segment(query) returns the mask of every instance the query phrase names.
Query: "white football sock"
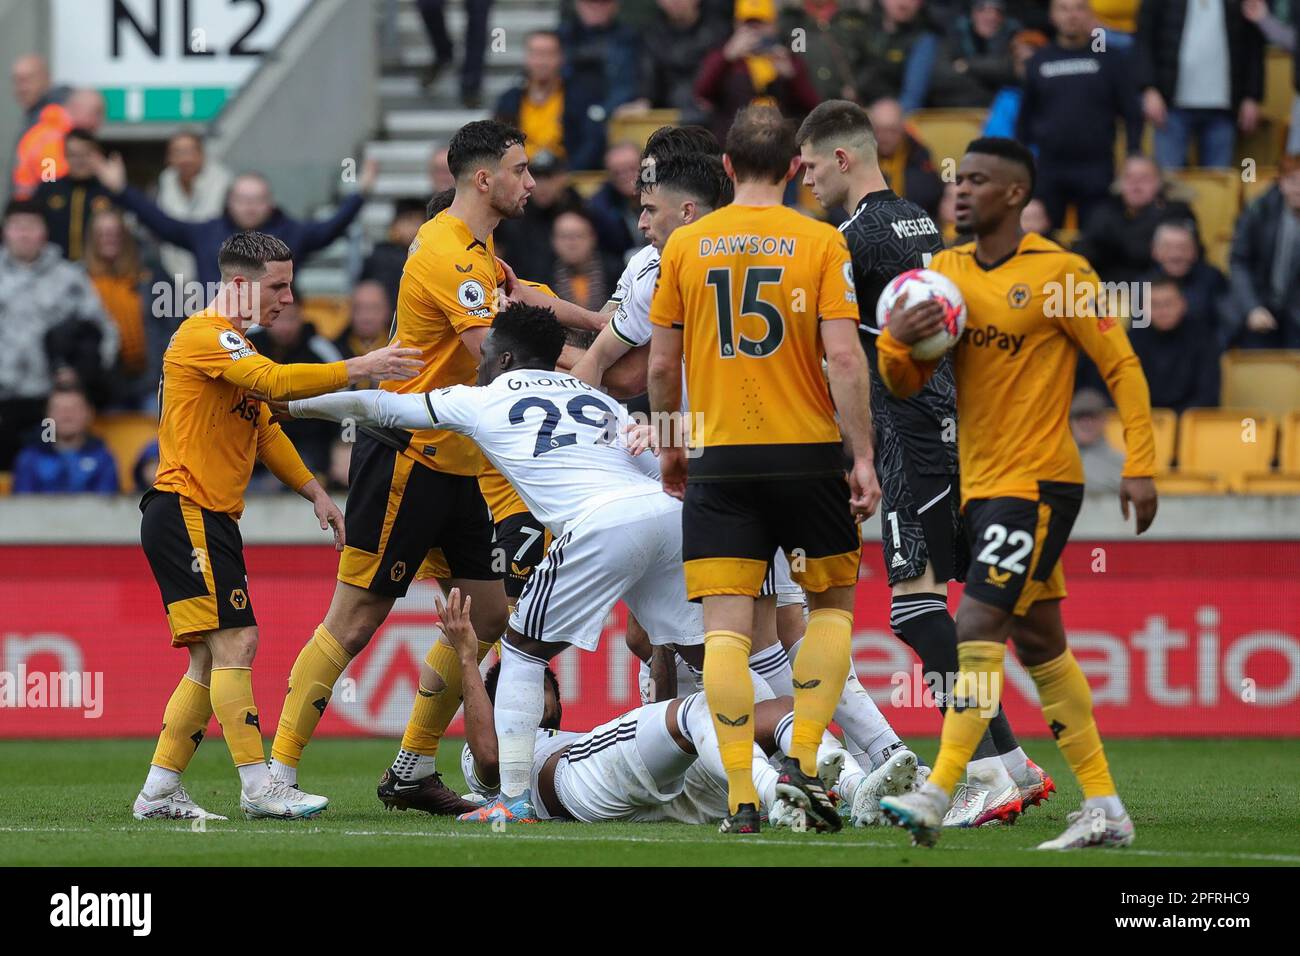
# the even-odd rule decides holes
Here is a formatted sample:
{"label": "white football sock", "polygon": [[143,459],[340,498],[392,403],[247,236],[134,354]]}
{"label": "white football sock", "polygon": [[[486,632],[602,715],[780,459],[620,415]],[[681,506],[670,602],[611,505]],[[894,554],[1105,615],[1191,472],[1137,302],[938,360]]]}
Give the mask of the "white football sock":
{"label": "white football sock", "polygon": [[1015,782],[1022,787],[1028,787],[1038,782],[1036,777],[1028,768],[1028,758],[1026,752],[1018,746],[1013,750],[999,756],[1007,771]]}
{"label": "white football sock", "polygon": [[498,739],[498,753],[501,795],[503,799],[517,797],[529,789],[537,731],[544,714],[544,675],[546,663],[519,650],[506,641],[500,644],[502,653],[501,668],[495,697],[494,716]]}
{"label": "white football sock", "polygon": [[407,782],[416,781],[432,775],[436,769],[436,757],[420,754],[401,747],[390,768],[398,779]]}
{"label": "white football sock", "polygon": [[252,797],[264,790],[269,780],[269,770],[267,764],[263,762],[258,762],[237,767],[241,782],[241,789],[246,796]]}
{"label": "white football sock", "polygon": [[176,771],[151,764],[142,791],[144,797],[149,800],[155,800],[174,791],[180,786],[181,774]]}
{"label": "white football sock", "polygon": [[749,662],[750,669],[763,677],[771,689],[775,696],[793,696],[792,672],[790,659],[781,644],[777,643],[750,654]]}
{"label": "white football sock", "polygon": [[1001,790],[1010,784],[1014,784],[1001,758],[996,756],[969,761],[967,765],[967,780],[993,790]]}
{"label": "white football sock", "polygon": [[272,758],[270,765],[270,775],[274,778],[285,781],[291,785],[296,786],[297,782],[297,767],[291,766],[282,762],[278,759]]}
{"label": "white football sock", "polygon": [[1126,811],[1120,799],[1117,795],[1110,796],[1089,798],[1082,803],[1085,809],[1098,806],[1104,809],[1108,818],[1112,820],[1119,820],[1126,816]]}

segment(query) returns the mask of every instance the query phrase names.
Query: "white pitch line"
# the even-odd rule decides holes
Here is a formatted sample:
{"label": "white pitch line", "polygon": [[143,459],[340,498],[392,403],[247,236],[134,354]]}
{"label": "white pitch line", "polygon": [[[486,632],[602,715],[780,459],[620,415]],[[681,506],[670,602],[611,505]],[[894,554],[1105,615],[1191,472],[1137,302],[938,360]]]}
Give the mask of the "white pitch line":
{"label": "white pitch line", "polygon": [[[0,833],[98,833],[113,832],[146,833],[150,832],[257,835],[275,834],[314,835],[327,834],[339,836],[370,838],[382,837],[423,838],[440,840],[497,839],[501,834],[489,831],[444,832],[368,830],[331,830],[318,827],[285,829],[280,831],[222,826],[222,821],[216,821],[206,831],[193,831],[188,827],[108,827],[104,828],[42,827],[18,827],[0,826]],[[636,843],[670,845],[718,845],[723,841],[631,835],[577,835],[511,832],[518,839],[526,841],[582,843]],[[1177,857],[1192,859],[1234,859],[1248,861],[1300,863],[1300,855],[1250,853],[1233,851],[1157,850],[1125,848],[1114,852],[1117,860],[1124,856]],[[775,840],[758,837],[737,841],[740,845],[780,846],[801,849],[830,849],[851,850],[861,848],[904,850],[920,849],[907,845],[863,841],[804,844],[796,840]],[[938,848],[945,852],[980,851],[983,847],[949,845]],[[1011,847],[1021,852],[1038,854],[1033,847]]]}

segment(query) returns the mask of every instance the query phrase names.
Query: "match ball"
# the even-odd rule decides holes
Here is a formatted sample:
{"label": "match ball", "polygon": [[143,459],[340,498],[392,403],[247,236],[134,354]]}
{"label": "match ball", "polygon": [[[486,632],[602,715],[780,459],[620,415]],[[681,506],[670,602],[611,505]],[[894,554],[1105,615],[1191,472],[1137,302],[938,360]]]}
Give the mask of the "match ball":
{"label": "match ball", "polygon": [[938,301],[944,308],[944,329],[913,344],[911,348],[912,357],[921,361],[931,361],[939,358],[959,340],[965,328],[967,312],[963,297],[957,286],[943,274],[927,269],[912,269],[898,275],[888,283],[878,300],[876,310],[877,326],[882,330],[887,326],[889,313],[896,308],[900,310],[928,299]]}

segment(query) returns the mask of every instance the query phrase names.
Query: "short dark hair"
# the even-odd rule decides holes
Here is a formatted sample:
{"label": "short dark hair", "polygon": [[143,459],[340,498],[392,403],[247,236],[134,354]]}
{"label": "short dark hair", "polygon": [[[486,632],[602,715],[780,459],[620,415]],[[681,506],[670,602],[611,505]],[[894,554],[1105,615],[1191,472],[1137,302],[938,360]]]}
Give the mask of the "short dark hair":
{"label": "short dark hair", "polygon": [[783,180],[796,151],[792,126],[777,109],[764,105],[749,105],[739,112],[727,134],[724,150],[730,162],[737,181],[761,181],[777,184]]}
{"label": "short dark hair", "polygon": [[687,124],[683,126],[664,126],[654,131],[647,139],[642,155],[643,160],[662,161],[670,156],[682,154],[722,156],[722,147],[712,132],[704,126]]}
{"label": "short dark hair", "polygon": [[839,142],[851,139],[864,138],[874,145],[874,131],[867,111],[857,104],[844,100],[827,100],[815,107],[804,120],[797,131],[795,139],[796,148],[806,144],[814,148],[833,140]]}
{"label": "short dark hair", "polygon": [[191,139],[200,150],[205,150],[205,140],[203,134],[196,130],[192,129],[183,129],[172,134],[167,141],[167,145],[182,139]]}
{"label": "short dark hair", "polygon": [[282,240],[261,232],[250,230],[232,234],[222,244],[218,253],[218,264],[223,278],[240,273],[263,274],[267,263],[274,261],[292,261],[292,251]]}
{"label": "short dark hair", "polygon": [[426,221],[432,219],[441,212],[449,208],[455,197],[456,189],[452,187],[438,192],[429,200],[425,210]]}
{"label": "short dark hair", "polygon": [[90,145],[97,151],[103,153],[103,148],[102,144],[92,131],[79,127],[69,130],[65,136],[65,143],[70,140],[74,140],[84,142]]}
{"label": "short dark hair", "polygon": [[655,163],[645,176],[638,180],[637,186],[639,193],[654,188],[676,190],[694,199],[700,204],[711,209],[716,209],[725,204],[723,197],[723,186],[731,187],[720,160],[716,157],[696,154],[692,155],[683,154],[670,157]]}
{"label": "short dark hair", "polygon": [[1036,164],[1032,152],[1023,144],[1013,139],[1004,137],[982,137],[969,142],[965,152],[998,157],[1021,166],[1025,169],[1029,180],[1029,191],[1026,197],[1026,203],[1032,198],[1036,188]]}
{"label": "short dark hair", "polygon": [[453,135],[448,145],[448,168],[456,180],[479,165],[498,161],[512,145],[524,145],[526,139],[525,134],[513,126],[494,120],[482,120],[468,123]]}
{"label": "short dark hair", "polygon": [[496,314],[491,327],[494,342],[498,351],[508,351],[514,354],[520,363],[536,367],[554,368],[566,341],[566,333],[551,309],[519,303],[514,303]]}
{"label": "short dark hair", "polygon": [[44,208],[34,200],[26,199],[10,198],[5,207],[3,217],[6,222],[13,215],[32,215],[44,221]]}

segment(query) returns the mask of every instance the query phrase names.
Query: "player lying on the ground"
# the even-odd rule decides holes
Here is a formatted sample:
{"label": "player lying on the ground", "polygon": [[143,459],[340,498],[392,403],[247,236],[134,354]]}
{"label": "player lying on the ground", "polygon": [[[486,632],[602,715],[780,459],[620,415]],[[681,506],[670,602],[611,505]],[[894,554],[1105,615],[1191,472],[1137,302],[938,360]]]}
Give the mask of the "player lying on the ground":
{"label": "player lying on the ground", "polygon": [[618,600],[624,600],[656,644],[674,644],[686,659],[700,663],[703,628],[700,607],[687,601],[681,566],[681,503],[661,493],[654,454],[631,454],[624,433],[631,420],[616,402],[572,376],[554,371],[565,333],[549,310],[515,303],[498,314],[483,341],[477,387],[457,386],[423,394],[398,394],[374,390],[343,393],[289,406],[290,414],[366,425],[457,432],[473,440],[556,538],[549,553],[531,577],[511,617],[505,640],[496,723],[501,742],[502,799],[498,815],[502,819],[532,818],[529,789],[535,732],[542,719],[545,663],[570,643],[594,651],[606,616]]}
{"label": "player lying on the ground", "polygon": [[[703,693],[644,705],[584,733],[560,730],[562,710],[557,680],[547,669],[543,718],[535,733],[531,786],[538,818],[584,821],[715,823],[727,815],[727,779]],[[484,682],[475,665],[478,641],[469,616],[470,602],[453,589],[441,611],[443,630],[461,657],[467,743],[462,754],[462,770],[470,788],[486,803],[478,815],[489,820],[497,798],[499,771],[494,705],[500,667],[495,665]],[[909,751],[900,752],[884,767],[868,776],[829,734],[819,750],[818,770],[827,789],[837,788],[852,807],[854,820],[876,817],[881,796],[910,791],[916,776],[916,759]],[[777,773],[766,757],[789,746],[793,718],[791,697],[763,699],[755,707],[756,735],[750,772],[764,809],[775,825],[793,825],[796,812],[776,794]]]}

